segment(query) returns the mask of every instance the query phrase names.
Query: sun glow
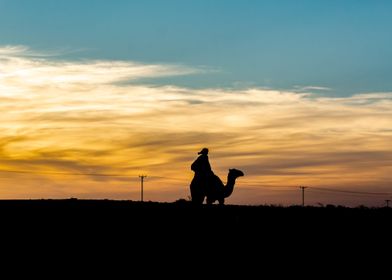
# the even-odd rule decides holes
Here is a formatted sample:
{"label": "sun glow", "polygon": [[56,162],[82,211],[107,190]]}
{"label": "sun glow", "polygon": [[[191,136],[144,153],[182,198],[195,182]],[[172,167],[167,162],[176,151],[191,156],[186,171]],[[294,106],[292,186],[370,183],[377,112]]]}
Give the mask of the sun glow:
{"label": "sun glow", "polygon": [[[146,193],[148,200],[172,201],[189,194],[188,186],[193,174],[189,167],[200,147],[208,146],[211,151],[211,162],[216,173],[225,180],[228,168],[237,168],[246,172],[235,195],[230,201],[234,203],[265,203],[283,201],[292,202],[292,192],[271,198],[267,192],[275,187],[291,187],[304,184],[324,186],[365,188],[369,186],[383,190],[389,185],[392,172],[392,110],[392,93],[371,93],[342,98],[318,98],[308,93],[259,89],[238,90],[181,88],[173,86],[154,86],[138,83],[139,79],[196,73],[200,70],[172,65],[147,65],[123,61],[66,61],[35,54],[26,47],[0,47],[0,170],[27,170],[37,174],[1,173],[0,196],[6,198],[70,197],[138,199],[138,173],[148,173],[151,187]],[[124,176],[102,177],[91,175],[81,176],[42,174],[47,171],[77,174],[82,173],[119,174]]]}

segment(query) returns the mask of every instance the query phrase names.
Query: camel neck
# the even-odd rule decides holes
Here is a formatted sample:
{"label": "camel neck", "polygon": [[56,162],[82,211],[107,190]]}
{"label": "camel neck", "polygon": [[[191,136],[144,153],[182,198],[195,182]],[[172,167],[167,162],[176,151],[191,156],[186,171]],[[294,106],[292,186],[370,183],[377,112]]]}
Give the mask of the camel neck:
{"label": "camel neck", "polygon": [[228,175],[227,180],[227,186],[231,186],[235,184],[235,178],[232,176]]}
{"label": "camel neck", "polygon": [[224,189],[224,196],[225,198],[230,196],[232,193],[234,189],[235,182],[235,178],[232,176],[228,175],[227,179],[227,183]]}

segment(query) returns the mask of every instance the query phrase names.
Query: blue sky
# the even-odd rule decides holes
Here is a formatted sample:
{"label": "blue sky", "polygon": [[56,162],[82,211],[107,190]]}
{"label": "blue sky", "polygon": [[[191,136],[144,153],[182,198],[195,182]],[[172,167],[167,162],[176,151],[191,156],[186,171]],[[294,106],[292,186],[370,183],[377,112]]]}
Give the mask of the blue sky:
{"label": "blue sky", "polygon": [[330,92],[319,92],[331,95],[348,95],[365,92],[386,92],[392,89],[390,74],[392,70],[392,36],[390,30],[392,23],[392,2],[379,0],[374,1],[352,0],[337,1],[285,0],[264,1],[250,0],[152,0],[134,1],[72,0],[62,1],[0,0],[0,45],[25,45],[38,50],[67,50],[74,58],[88,58],[130,60],[146,63],[172,63],[207,69],[204,74],[155,79],[156,83],[168,83],[189,87],[263,87],[277,89],[291,89],[295,87],[316,86],[332,88]]}
{"label": "blue sky", "polygon": [[[189,196],[189,183],[193,175],[190,166],[202,147],[208,147],[214,172],[224,179],[229,168],[237,168],[245,173],[229,202],[240,204],[296,204],[300,199],[298,186],[303,186],[383,193],[389,196],[362,197],[344,196],[340,193],[322,194],[308,190],[310,204],[325,203],[378,205],[391,198],[392,150],[392,61],[392,1],[334,0],[325,1],[307,0],[139,0],[0,0],[0,136],[0,198],[96,198],[139,199],[139,174],[148,174],[148,190],[146,200],[171,201]],[[124,177],[98,177],[90,174],[123,174]],[[86,176],[69,177],[83,172]]]}

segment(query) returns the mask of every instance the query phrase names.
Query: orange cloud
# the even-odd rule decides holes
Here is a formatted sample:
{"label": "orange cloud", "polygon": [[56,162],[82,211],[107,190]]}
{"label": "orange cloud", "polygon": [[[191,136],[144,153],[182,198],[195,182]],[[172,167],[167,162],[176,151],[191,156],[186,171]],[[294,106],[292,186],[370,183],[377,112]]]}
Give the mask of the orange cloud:
{"label": "orange cloud", "polygon": [[[211,162],[216,173],[225,180],[227,168],[240,168],[246,173],[228,203],[279,203],[286,204],[299,203],[296,187],[300,185],[324,186],[359,190],[386,191],[391,180],[392,162],[391,142],[392,132],[392,93],[370,93],[341,98],[324,97],[318,98],[310,93],[257,89],[238,90],[181,88],[172,85],[154,86],[137,83],[143,78],[191,74],[199,70],[176,65],[148,65],[124,61],[66,61],[34,54],[26,48],[13,46],[0,49],[0,170],[27,170],[33,173],[0,172],[0,197],[5,198],[20,198],[63,197],[139,199],[138,175],[145,172],[149,175],[146,187],[146,200],[173,201],[189,194],[188,186],[193,174],[189,167],[201,147],[208,146],[211,151]],[[339,196],[322,196],[316,193],[310,196],[310,203],[348,203],[359,204],[362,200]],[[76,174],[119,174],[124,176],[107,177]],[[373,204],[378,197],[366,201]],[[54,173],[71,173],[75,175],[63,175]]]}

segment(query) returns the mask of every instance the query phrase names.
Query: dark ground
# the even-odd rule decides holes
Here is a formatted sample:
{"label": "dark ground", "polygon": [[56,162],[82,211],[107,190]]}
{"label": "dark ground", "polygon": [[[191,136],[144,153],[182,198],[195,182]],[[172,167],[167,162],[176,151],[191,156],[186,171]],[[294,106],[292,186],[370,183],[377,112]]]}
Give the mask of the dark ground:
{"label": "dark ground", "polygon": [[355,231],[359,234],[364,231],[372,231],[383,232],[392,221],[392,208],[350,208],[330,206],[326,207],[301,207],[297,206],[287,207],[262,206],[212,205],[195,206],[188,202],[184,201],[169,203],[98,200],[84,200],[70,199],[68,200],[8,200],[0,201],[0,209],[3,225],[10,229],[23,227],[27,229],[39,231],[48,228],[69,231],[91,231],[98,230],[136,235],[140,234],[185,232],[188,234],[202,232],[234,232],[251,235],[270,235],[305,234],[342,233]]}
{"label": "dark ground", "polygon": [[[392,209],[388,208],[371,209],[367,208],[319,207],[288,207],[217,205],[195,207],[188,202],[166,203],[99,200],[71,200],[62,200],[0,201],[2,256],[18,264],[40,263],[45,271],[49,262],[63,271],[80,269],[98,272],[109,264],[116,267],[121,271],[127,271],[133,275],[134,271],[143,272],[144,277],[156,272],[160,275],[170,275],[177,274],[181,277],[195,275],[208,278],[205,274],[207,267],[218,277],[222,273],[228,277],[235,271],[242,272],[241,279],[249,278],[258,273],[263,273],[267,270],[273,270],[274,276],[279,278],[289,271],[293,275],[301,276],[303,272],[295,270],[298,265],[319,264],[321,271],[338,271],[341,267],[348,271],[352,271],[348,263],[353,261],[357,268],[359,260],[381,256],[381,251],[390,254]],[[146,264],[155,264],[147,269],[141,267]],[[92,267],[87,267],[86,263],[92,263]]]}

